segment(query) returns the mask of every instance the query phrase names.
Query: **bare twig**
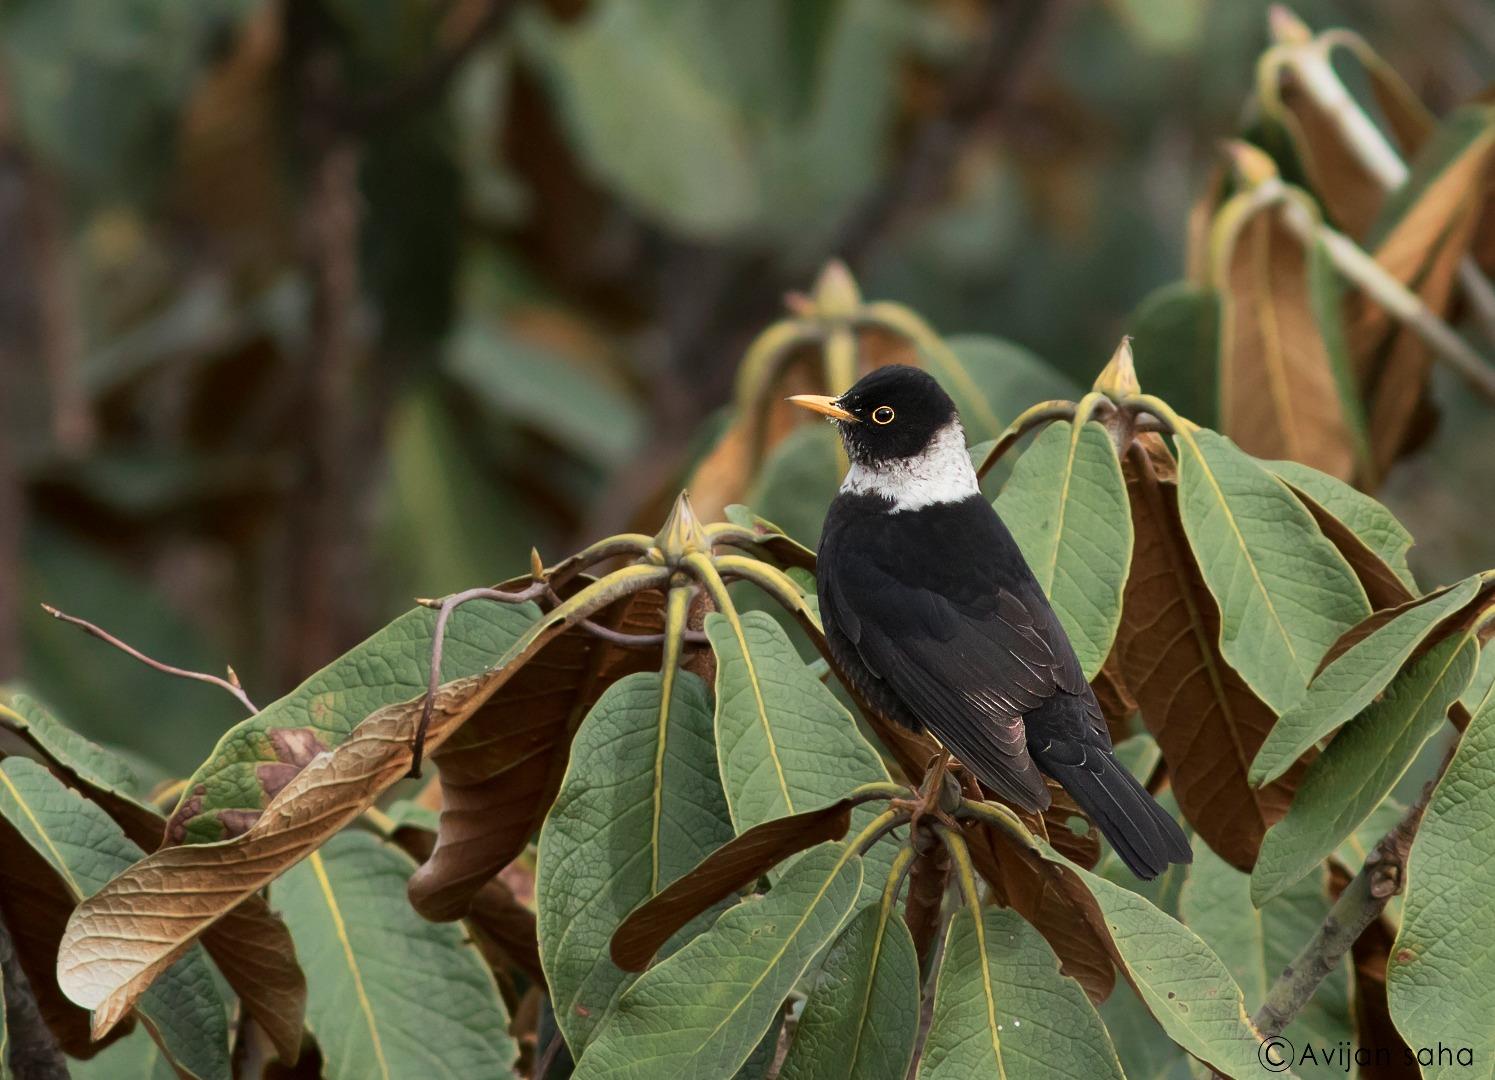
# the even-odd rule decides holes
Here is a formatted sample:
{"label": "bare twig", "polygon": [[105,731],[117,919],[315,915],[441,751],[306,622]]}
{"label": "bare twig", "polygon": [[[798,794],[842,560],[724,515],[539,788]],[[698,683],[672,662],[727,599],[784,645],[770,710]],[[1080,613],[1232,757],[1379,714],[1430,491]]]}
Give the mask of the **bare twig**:
{"label": "bare twig", "polygon": [[1322,981],[1332,972],[1362,933],[1381,915],[1391,898],[1403,889],[1406,863],[1413,839],[1439,778],[1453,756],[1450,752],[1437,776],[1428,782],[1417,802],[1374,848],[1361,869],[1347,885],[1316,932],[1272,986],[1252,1020],[1265,1038],[1280,1033],[1309,1001]]}
{"label": "bare twig", "polygon": [[56,619],[78,627],[95,637],[118,649],[145,665],[168,675],[202,682],[217,686],[225,690],[241,702],[252,715],[259,711],[242,687],[232,667],[228,667],[228,677],[224,678],[201,672],[187,670],[163,663],[148,656],[94,624],[83,619],[66,613],[50,605],[42,604],[43,610]]}
{"label": "bare twig", "polygon": [[558,1029],[553,1035],[543,1054],[537,1059],[533,1072],[534,1080],[544,1080],[558,1056],[560,1051],[564,1046],[564,1040]]}

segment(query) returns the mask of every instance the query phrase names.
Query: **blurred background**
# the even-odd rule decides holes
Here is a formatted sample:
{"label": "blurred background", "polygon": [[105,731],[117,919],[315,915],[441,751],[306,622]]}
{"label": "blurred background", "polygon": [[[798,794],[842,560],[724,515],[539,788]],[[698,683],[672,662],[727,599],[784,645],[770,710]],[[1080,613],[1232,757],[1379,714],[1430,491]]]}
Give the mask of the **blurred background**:
{"label": "blurred background", "polygon": [[[1040,385],[1088,385],[1147,294],[1183,276],[1191,211],[1218,160],[1217,140],[1238,130],[1267,32],[1266,3],[1250,0],[3,0],[0,4],[0,679],[21,679],[78,728],[184,775],[240,715],[221,691],[161,676],[41,612],[42,600],[94,621],[167,663],[216,672],[231,663],[256,701],[269,701],[422,597],[522,574],[534,545],[548,562],[607,532],[648,527],[722,432],[742,351],[832,256],[846,260],[868,298],[906,302],[945,334],[992,334],[1045,373]],[[1439,428],[1378,492],[1418,535],[1414,564],[1426,585],[1494,565],[1495,419],[1460,384],[1438,382]],[[1358,30],[1439,115],[1495,79],[1495,7],[1482,0],[1299,0],[1294,9],[1312,26]]]}

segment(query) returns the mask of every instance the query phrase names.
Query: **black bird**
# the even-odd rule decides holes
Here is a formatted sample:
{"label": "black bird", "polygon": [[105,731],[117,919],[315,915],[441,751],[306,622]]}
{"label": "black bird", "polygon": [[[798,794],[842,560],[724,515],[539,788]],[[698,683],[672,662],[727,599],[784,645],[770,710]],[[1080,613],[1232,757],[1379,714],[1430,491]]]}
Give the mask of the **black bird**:
{"label": "black bird", "polygon": [[1189,863],[1192,853],[1180,828],[1115,757],[1101,710],[1065,632],[1007,527],[980,492],[955,404],[934,379],[920,369],[900,365],[878,368],[837,399],[803,394],[788,400],[834,419],[850,458],[850,468],[826,519],[818,552],[817,587],[831,657],[871,705],[913,730],[926,729],[988,787],[1017,806],[1036,813],[1051,805],[1043,774],[1055,778],[1085,810],[1136,876],[1150,880],[1173,862]]}

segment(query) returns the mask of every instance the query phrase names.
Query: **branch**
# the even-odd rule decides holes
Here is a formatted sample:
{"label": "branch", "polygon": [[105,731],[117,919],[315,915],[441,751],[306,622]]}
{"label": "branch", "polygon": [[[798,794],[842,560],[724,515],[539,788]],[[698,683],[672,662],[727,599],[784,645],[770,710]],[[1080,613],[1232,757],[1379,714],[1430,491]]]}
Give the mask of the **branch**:
{"label": "branch", "polygon": [[1264,1038],[1279,1034],[1309,1001],[1322,981],[1332,972],[1362,933],[1379,918],[1392,897],[1402,890],[1410,847],[1435,787],[1452,757],[1451,752],[1437,776],[1426,785],[1420,797],[1396,826],[1381,839],[1334,904],[1322,924],[1273,985],[1252,1020]]}
{"label": "branch", "polygon": [[243,689],[236,674],[231,666],[227,668],[228,678],[223,678],[205,673],[187,670],[163,663],[148,656],[94,624],[83,619],[63,612],[51,605],[41,604],[43,610],[58,620],[77,626],[93,636],[116,648],[149,667],[169,675],[207,683],[224,689],[241,702],[252,715],[259,711]]}

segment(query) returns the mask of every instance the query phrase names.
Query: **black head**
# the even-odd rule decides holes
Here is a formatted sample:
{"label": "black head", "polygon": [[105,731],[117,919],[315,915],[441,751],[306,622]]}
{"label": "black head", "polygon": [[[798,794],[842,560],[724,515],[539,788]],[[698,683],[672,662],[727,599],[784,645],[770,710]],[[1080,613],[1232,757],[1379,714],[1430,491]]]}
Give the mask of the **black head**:
{"label": "black head", "polygon": [[789,400],[835,419],[851,460],[866,464],[918,456],[928,447],[936,434],[959,417],[954,403],[934,378],[920,369],[905,365],[890,365],[873,370],[837,399],[800,395]]}

